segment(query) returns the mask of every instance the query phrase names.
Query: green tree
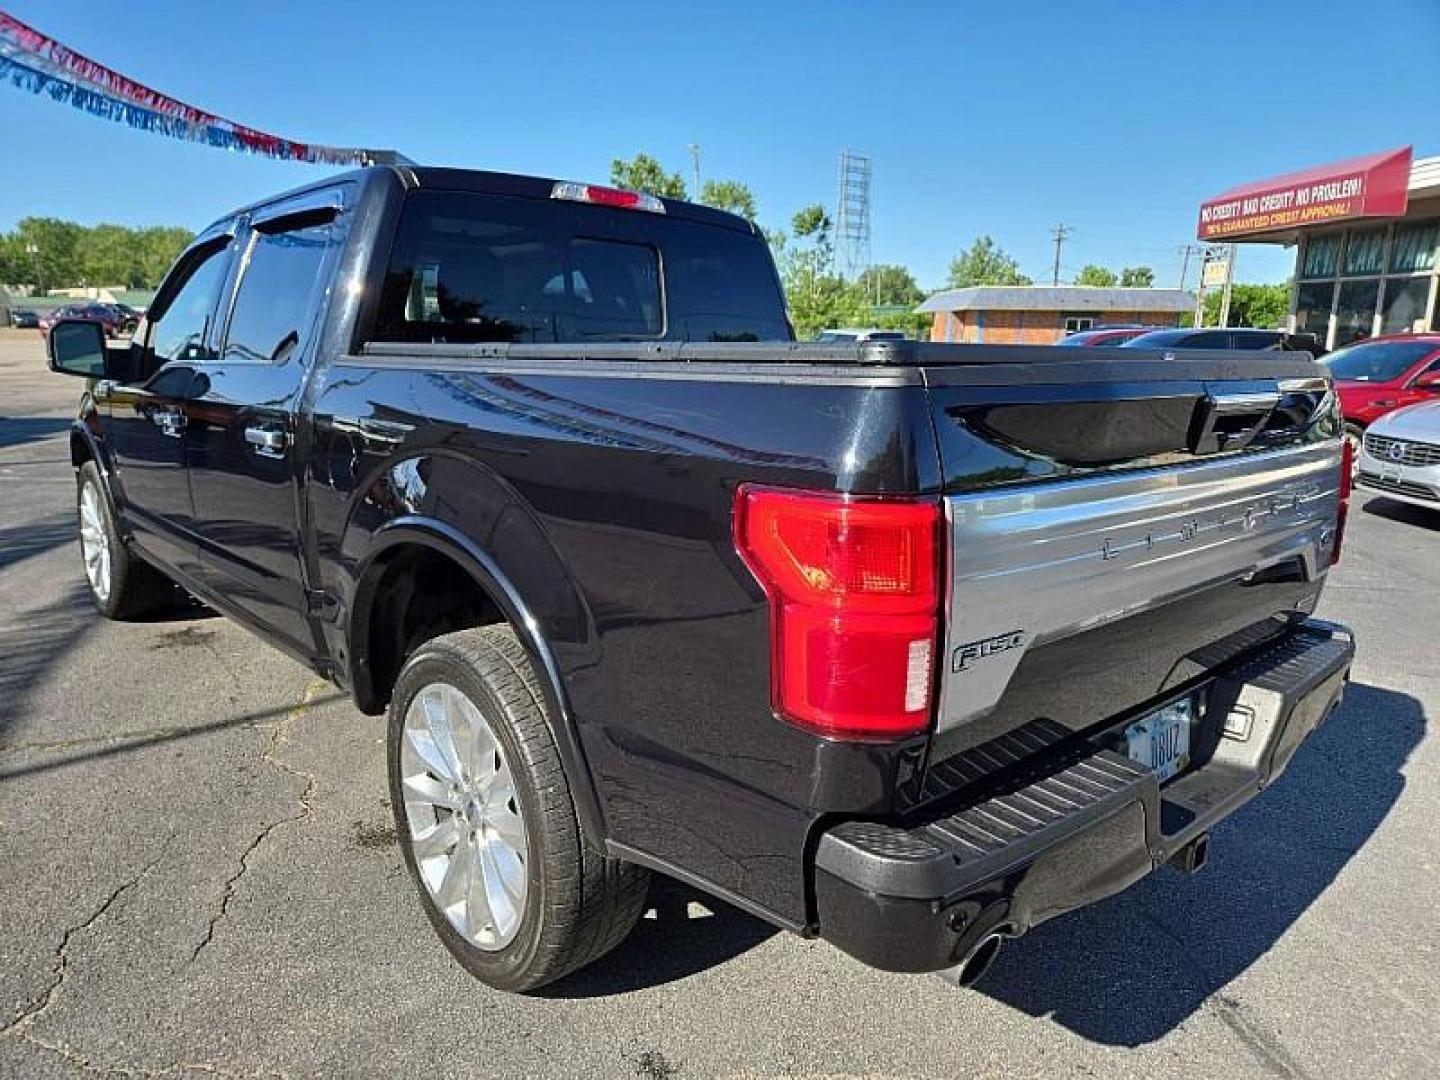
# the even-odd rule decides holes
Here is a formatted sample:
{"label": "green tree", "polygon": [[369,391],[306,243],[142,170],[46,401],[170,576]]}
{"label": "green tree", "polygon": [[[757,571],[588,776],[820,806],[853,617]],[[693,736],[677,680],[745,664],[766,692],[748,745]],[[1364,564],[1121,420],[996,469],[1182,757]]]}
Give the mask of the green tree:
{"label": "green tree", "polygon": [[904,266],[889,264],[877,264],[870,267],[860,275],[857,281],[862,293],[874,306],[885,307],[901,306],[912,307],[921,302],[925,296],[909,270]]}
{"label": "green tree", "polygon": [[646,193],[660,197],[676,199],[686,199],[687,195],[684,179],[679,173],[666,173],[658,160],[645,153],[638,153],[631,160],[613,159],[610,169],[610,182],[617,187]]}
{"label": "green tree", "polygon": [[83,231],[77,246],[77,258],[81,276],[86,283],[93,285],[119,284],[128,287],[139,287],[145,284],[134,230],[115,225],[102,224]]}
{"label": "green tree", "polygon": [[23,255],[12,236],[0,233],[0,285],[26,283],[31,275],[25,268]]}
{"label": "green tree", "polygon": [[1155,277],[1153,269],[1147,266],[1125,267],[1121,272],[1120,283],[1122,287],[1154,288]]}
{"label": "green tree", "polygon": [[1088,264],[1081,269],[1074,281],[1075,285],[1083,286],[1112,287],[1116,285],[1118,280],[1115,273],[1103,267],[1093,264]]}
{"label": "green tree", "polygon": [[[1288,282],[1283,284],[1266,285],[1260,284],[1236,284],[1232,286],[1231,306],[1227,325],[1240,327],[1275,328],[1284,326],[1288,317],[1291,286]],[[1205,299],[1205,321],[1207,326],[1218,326],[1223,291],[1217,288],[1207,292]]]}
{"label": "green tree", "polygon": [[83,228],[76,223],[52,218],[27,217],[19,221],[14,232],[15,242],[29,272],[27,276],[42,293],[52,288],[78,285],[83,277],[78,261],[78,249]]}
{"label": "green tree", "polygon": [[703,204],[740,215],[753,223],[757,217],[757,209],[753,194],[747,185],[737,181],[712,179],[704,181],[699,200]]}
{"label": "green tree", "polygon": [[953,288],[987,285],[1033,285],[1032,280],[1020,272],[1018,263],[1002,249],[998,247],[990,236],[986,235],[975,240],[969,249],[950,263],[948,285]]}
{"label": "green tree", "polygon": [[134,242],[138,258],[139,276],[144,287],[156,287],[170,266],[193,238],[193,234],[184,229],[172,227],[152,227],[137,231]]}
{"label": "green tree", "polygon": [[811,338],[823,329],[866,322],[870,315],[870,308],[858,283],[845,281],[835,272],[831,220],[822,205],[814,204],[803,208],[792,217],[792,236],[781,245],[780,269],[790,315],[798,336],[803,340]]}
{"label": "green tree", "polygon": [[0,236],[0,282],[35,285],[40,291],[85,285],[141,288],[157,286],[167,269],[193,237],[187,229],[159,227],[136,229],[107,223],[88,228],[72,222],[48,218],[25,218],[12,233]]}

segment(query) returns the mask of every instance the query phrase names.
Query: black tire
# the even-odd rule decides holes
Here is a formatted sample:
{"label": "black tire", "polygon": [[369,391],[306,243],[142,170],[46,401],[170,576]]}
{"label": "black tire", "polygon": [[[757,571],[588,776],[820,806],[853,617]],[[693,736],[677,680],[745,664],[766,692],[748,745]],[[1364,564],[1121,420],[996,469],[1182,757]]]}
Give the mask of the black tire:
{"label": "black tire", "polygon": [[[424,642],[408,659],[398,677],[390,707],[387,743],[390,796],[402,852],[426,914],[445,946],[466,969],[487,985],[506,991],[529,992],[561,978],[608,953],[629,934],[644,909],[649,871],[606,856],[596,838],[587,834],[578,817],[571,787],[548,724],[544,695],[524,649],[510,627],[497,625],[450,633]],[[421,689],[440,681],[462,692],[488,722],[509,765],[527,835],[526,892],[520,923],[508,945],[492,950],[481,949],[459,933],[433,899],[418,869],[401,784],[401,743],[406,712]]]}
{"label": "black tire", "polygon": [[137,618],[165,608],[176,601],[176,586],[162,573],[133,554],[122,541],[114,525],[114,516],[106,488],[94,461],[86,461],[77,472],[77,516],[81,525],[82,566],[88,566],[86,543],[84,535],[85,517],[84,509],[87,489],[93,491],[99,519],[99,533],[108,553],[108,590],[99,588],[87,568],[86,579],[91,597],[100,613],[107,618],[121,621]]}

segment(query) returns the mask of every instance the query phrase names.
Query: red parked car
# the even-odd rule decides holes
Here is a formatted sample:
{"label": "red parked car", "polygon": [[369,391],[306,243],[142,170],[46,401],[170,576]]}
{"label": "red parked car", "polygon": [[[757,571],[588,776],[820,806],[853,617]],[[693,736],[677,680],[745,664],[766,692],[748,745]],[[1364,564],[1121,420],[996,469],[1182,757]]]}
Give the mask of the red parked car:
{"label": "red parked car", "polygon": [[1440,333],[1424,333],[1372,338],[1335,351],[1321,358],[1334,377],[1346,426],[1346,436],[1354,445],[1358,463],[1361,435],[1368,425],[1393,410],[1416,403],[1440,398]]}
{"label": "red parked car", "polygon": [[39,328],[43,336],[48,336],[51,327],[61,319],[76,319],[98,322],[103,326],[107,337],[116,337],[124,330],[125,317],[112,305],[96,302],[63,305],[45,314],[39,321]]}
{"label": "red parked car", "polygon": [[1114,347],[1141,335],[1162,328],[1153,326],[1125,325],[1111,325],[1094,327],[1069,334],[1055,344],[1070,347]]}

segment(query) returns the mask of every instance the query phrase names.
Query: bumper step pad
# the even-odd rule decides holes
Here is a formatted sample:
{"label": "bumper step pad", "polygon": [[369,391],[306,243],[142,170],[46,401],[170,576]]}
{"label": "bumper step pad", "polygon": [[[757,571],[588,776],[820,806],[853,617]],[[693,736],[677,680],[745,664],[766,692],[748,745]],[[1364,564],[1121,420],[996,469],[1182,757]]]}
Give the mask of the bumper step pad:
{"label": "bumper step pad", "polygon": [[1245,716],[1244,735],[1217,739],[1198,765],[1161,788],[1153,772],[1110,749],[1074,736],[1058,725],[1036,722],[972,752],[982,757],[946,766],[983,776],[962,799],[907,825],[852,821],[835,825],[820,836],[815,855],[815,893],[821,935],[870,964],[895,970],[935,970],[993,927],[1018,935],[1041,921],[1117,892],[1163,863],[1251,798],[1282,772],[1298,746],[1338,702],[1354,653],[1354,642],[1342,628],[1310,619],[1285,638],[1219,670],[1204,688],[1208,724],[1235,713]]}

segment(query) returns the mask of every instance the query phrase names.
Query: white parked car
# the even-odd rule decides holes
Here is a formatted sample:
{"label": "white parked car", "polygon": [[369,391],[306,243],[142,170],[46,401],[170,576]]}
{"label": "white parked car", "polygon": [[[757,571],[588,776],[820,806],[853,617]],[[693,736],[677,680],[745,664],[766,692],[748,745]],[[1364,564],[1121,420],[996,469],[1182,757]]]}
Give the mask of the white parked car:
{"label": "white parked car", "polygon": [[840,343],[886,341],[905,341],[905,335],[902,331],[877,328],[835,328],[821,331],[814,340],[819,343]]}
{"label": "white parked car", "polygon": [[1370,425],[1364,433],[1357,480],[1359,487],[1402,501],[1440,511],[1440,401],[1430,401],[1400,409],[1385,415]]}

